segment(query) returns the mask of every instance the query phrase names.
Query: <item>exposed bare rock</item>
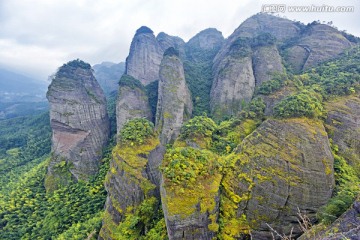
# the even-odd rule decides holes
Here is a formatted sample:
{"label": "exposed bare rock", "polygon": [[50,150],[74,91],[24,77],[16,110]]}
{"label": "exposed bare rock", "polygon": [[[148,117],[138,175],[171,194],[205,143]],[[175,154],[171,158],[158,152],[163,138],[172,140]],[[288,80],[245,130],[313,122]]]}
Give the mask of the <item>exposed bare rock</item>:
{"label": "exposed bare rock", "polygon": [[136,79],[128,75],[124,74],[120,80],[120,84],[117,102],[116,105],[117,132],[119,134],[122,128],[126,122],[132,119],[137,118],[145,118],[151,121],[152,119],[152,115],[148,100],[148,97],[145,89],[141,83]]}
{"label": "exposed bare rock", "polygon": [[46,178],[45,185],[48,191],[52,191],[62,185],[66,185],[72,180],[85,180],[97,173],[99,166],[99,161],[102,153],[102,149],[108,141],[109,133],[109,121],[106,109],[106,100],[103,92],[93,75],[90,65],[78,60],[74,60],[64,65],[59,69],[51,83],[48,90],[47,95],[50,105],[50,120],[53,133],[52,140],[52,157],[50,161]]}
{"label": "exposed bare rock", "polygon": [[156,127],[160,132],[160,142],[164,145],[175,141],[180,132],[180,129],[183,123],[190,118],[192,111],[192,106],[191,95],[186,83],[185,80],[183,65],[174,48],[170,48],[165,52],[160,69],[160,77],[158,95],[158,100],[156,116]]}
{"label": "exposed bare rock", "polygon": [[232,237],[238,237],[242,234],[251,231],[253,239],[271,239],[271,231],[267,224],[281,234],[289,235],[292,228],[295,236],[301,234],[297,221],[298,208],[312,219],[320,207],[327,203],[331,196],[334,185],[333,159],[327,135],[321,121],[305,119],[298,119],[278,120],[270,119],[265,121],[243,141],[231,158],[233,169],[226,174],[222,182],[226,194],[222,199],[222,205],[224,220],[223,234]]}
{"label": "exposed bare rock", "polygon": [[352,46],[352,43],[342,35],[339,31],[332,27],[324,24],[312,24],[307,26],[303,34],[299,38],[294,45],[285,51],[285,59],[293,69],[298,72],[302,70],[305,70],[315,66],[338,55],[348,48]]}
{"label": "exposed bare rock", "polygon": [[250,56],[240,57],[229,54],[222,61],[218,66],[219,70],[215,70],[214,80],[211,91],[211,97],[210,102],[211,112],[214,119],[221,119],[226,116],[236,115],[241,109],[243,102],[249,102],[253,96],[255,85],[255,78],[253,74],[252,64],[252,60]]}
{"label": "exposed bare rock", "polygon": [[282,64],[282,60],[277,48],[275,45],[269,45],[271,46],[266,46],[260,47],[256,49],[255,50],[252,57],[253,67],[254,71],[255,83],[256,86],[260,86],[263,82],[270,80],[275,73],[282,73],[284,72],[284,68]]}
{"label": "exposed bare rock", "polygon": [[255,37],[261,33],[266,33],[270,34],[280,41],[284,41],[290,39],[294,37],[300,33],[300,29],[298,25],[293,21],[277,17],[267,14],[263,13],[259,13],[249,18],[242,23],[226,41],[226,42],[217,55],[214,61],[215,65],[219,64],[222,58],[228,53],[232,43],[239,37],[246,38],[251,38]]}
{"label": "exposed bare rock", "polygon": [[171,36],[163,32],[160,32],[157,36],[156,38],[163,51],[167,50],[168,48],[172,47],[178,51],[179,51],[179,56],[182,58],[186,57],[185,56],[185,42],[179,37],[175,36]]}
{"label": "exposed bare rock", "polygon": [[138,29],[131,43],[129,55],[126,60],[126,68],[125,73],[137,79],[145,86],[154,81],[159,80],[159,68],[163,54],[163,50],[158,42],[155,37],[152,30],[147,27],[143,26]]}

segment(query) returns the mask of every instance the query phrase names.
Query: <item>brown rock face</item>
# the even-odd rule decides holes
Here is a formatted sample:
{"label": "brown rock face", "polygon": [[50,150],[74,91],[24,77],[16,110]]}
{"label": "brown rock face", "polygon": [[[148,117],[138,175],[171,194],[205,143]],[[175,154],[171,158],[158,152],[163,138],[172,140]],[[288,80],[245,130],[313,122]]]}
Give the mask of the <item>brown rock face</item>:
{"label": "brown rock face", "polygon": [[78,60],[76,60],[64,65],[60,68],[48,89],[47,95],[50,105],[50,117],[53,134],[52,139],[52,158],[49,164],[48,171],[45,182],[47,190],[54,190],[60,185],[64,185],[73,180],[85,180],[97,173],[102,150],[107,142],[109,135],[109,121],[106,109],[106,100],[100,87],[93,75],[90,65]]}
{"label": "brown rock face", "polygon": [[333,158],[325,130],[321,122],[305,119],[291,119],[287,120],[267,120],[257,129],[244,140],[232,157],[232,161],[234,165],[234,170],[227,173],[222,182],[226,194],[222,200],[224,223],[223,234],[233,237],[238,237],[248,229],[251,229],[253,239],[271,239],[271,232],[266,223],[280,233],[289,234],[293,226],[293,234],[297,235],[301,233],[297,224],[297,216],[298,208],[312,218],[320,207],[327,203],[331,196],[334,184],[333,165]]}
{"label": "brown rock face", "polygon": [[[175,141],[180,132],[180,129],[183,123],[190,118],[192,111],[192,104],[190,92],[186,84],[185,79],[183,65],[179,57],[174,54],[167,54],[166,50],[160,68],[160,77],[158,95],[158,100],[156,116],[156,129],[160,129],[160,140],[163,145]],[[175,50],[172,48],[168,48],[170,49]]]}
{"label": "brown rock face", "polygon": [[161,47],[155,37],[152,30],[144,26],[138,29],[132,41],[129,54],[126,61],[126,67],[125,74],[129,75],[137,79],[145,86],[154,81],[159,79],[159,68],[163,54],[163,51]]}

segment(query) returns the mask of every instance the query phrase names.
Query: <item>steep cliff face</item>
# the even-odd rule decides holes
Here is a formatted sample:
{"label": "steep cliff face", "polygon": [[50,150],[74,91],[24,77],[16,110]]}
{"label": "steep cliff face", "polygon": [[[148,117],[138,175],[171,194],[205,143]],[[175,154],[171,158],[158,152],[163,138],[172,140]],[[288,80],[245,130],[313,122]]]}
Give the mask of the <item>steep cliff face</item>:
{"label": "steep cliff face", "polygon": [[212,63],[213,59],[221,47],[224,41],[224,39],[221,32],[213,28],[209,28],[201,31],[189,40],[185,45],[186,59],[184,63],[185,76],[191,92],[193,104],[193,115],[197,116],[210,113],[210,92],[213,80],[212,73]]}
{"label": "steep cliff face", "polygon": [[[134,214],[142,203],[147,200],[155,203],[152,205],[158,205],[157,199],[160,198],[159,188],[160,184],[160,172],[159,170],[165,150],[160,144],[157,136],[155,136],[149,122],[143,119],[133,119],[126,124],[120,136],[119,142],[112,152],[112,159],[109,172],[107,174],[105,181],[105,186],[108,194],[105,206],[106,209],[103,221],[103,226],[100,233],[101,239],[115,239],[125,237],[124,233],[119,230],[127,214]],[[138,136],[136,139],[128,136]]]}
{"label": "steep cliff face", "polygon": [[179,134],[182,123],[190,118],[192,111],[192,104],[190,92],[185,81],[183,65],[174,48],[169,48],[165,53],[160,68],[160,77],[158,95],[158,100],[156,116],[156,127],[160,132],[160,140],[163,145],[174,141]]}
{"label": "steep cliff face", "polygon": [[156,39],[151,29],[147,27],[143,26],[137,30],[130,47],[130,51],[126,61],[126,68],[125,73],[137,79],[145,86],[154,81],[159,79],[159,68],[163,54],[163,51],[160,45]]}
{"label": "steep cliff face", "polygon": [[305,212],[312,219],[317,210],[327,202],[331,196],[334,184],[333,165],[333,158],[325,130],[321,122],[305,119],[273,120],[269,119],[245,139],[234,154],[230,155],[228,160],[233,167],[225,176],[222,182],[225,192],[221,204],[224,226],[222,234],[226,236],[238,237],[243,233],[247,233],[252,229],[251,234],[254,239],[271,239],[271,231],[266,224],[268,224],[278,232],[288,234],[294,226],[293,235],[301,234],[297,224],[297,213],[299,208],[301,212]]}
{"label": "steep cliff face", "polygon": [[220,63],[222,58],[230,51],[231,45],[236,39],[240,37],[245,38],[251,38],[255,37],[261,33],[267,33],[275,36],[277,40],[282,41],[295,37],[296,35],[300,33],[300,28],[295,22],[270,15],[269,14],[259,13],[249,18],[240,25],[229,37],[215,58],[214,63],[216,65]]}
{"label": "steep cliff face", "polygon": [[172,47],[178,51],[179,51],[179,54],[180,58],[184,58],[185,56],[185,42],[179,37],[175,36],[171,36],[163,32],[161,32],[157,35],[156,39],[159,43],[163,51],[163,52],[169,48]]}
{"label": "steep cliff face", "polygon": [[219,68],[214,71],[214,81],[211,89],[210,102],[211,112],[214,119],[221,119],[226,116],[232,116],[239,112],[243,103],[250,101],[253,95],[255,86],[255,79],[252,67],[252,61],[251,56],[241,56],[231,53],[225,57],[217,67]]}
{"label": "steep cliff face", "polygon": [[67,184],[72,180],[86,180],[97,172],[102,151],[102,149],[107,142],[109,135],[109,121],[106,109],[106,100],[104,94],[92,73],[91,66],[79,60],[75,60],[64,65],[59,69],[51,83],[48,90],[47,95],[50,105],[50,118],[53,135],[52,138],[52,156],[45,182],[46,189],[51,191],[57,188],[58,186]]}
{"label": "steep cliff face", "polygon": [[360,118],[359,120],[360,112],[360,97],[356,95],[339,98],[329,102],[326,105],[326,110],[328,111],[327,118],[326,122],[330,137],[332,138],[334,144],[338,145],[338,154],[344,157],[355,170],[359,176],[360,168]]}
{"label": "steep cliff face", "polygon": [[280,73],[284,72],[284,68],[282,64],[282,60],[277,48],[274,44],[269,46],[265,46],[255,49],[252,58],[253,67],[255,80],[255,84],[256,86],[260,86],[263,82],[270,80],[275,73]]}
{"label": "steep cliff face", "polygon": [[313,24],[306,27],[304,31],[298,38],[292,46],[285,50],[285,60],[295,72],[300,72],[301,70],[305,70],[315,66],[338,55],[346,49],[352,46],[352,43],[343,36],[339,31],[332,27],[324,24]]}
{"label": "steep cliff face", "polygon": [[250,101],[253,95],[255,86],[270,79],[273,73],[283,71],[280,55],[275,44],[278,41],[284,41],[297,35],[300,31],[299,27],[293,22],[266,14],[258,14],[246,20],[243,24],[242,23],[226,41],[214,59],[213,72],[214,79],[211,90],[211,112],[215,119],[220,119],[226,116],[234,115],[240,111],[243,104]]}
{"label": "steep cliff face", "polygon": [[119,82],[119,91],[116,107],[117,131],[118,135],[126,122],[132,119],[137,118],[145,118],[151,121],[152,119],[152,113],[150,108],[147,94],[145,89],[143,85],[136,79],[128,75],[124,74],[121,78]]}
{"label": "steep cliff face", "polygon": [[200,61],[206,58],[211,61],[219,50],[224,42],[224,38],[221,32],[214,28],[209,28],[201,31],[189,40],[186,44],[186,53],[187,59],[194,61]]}

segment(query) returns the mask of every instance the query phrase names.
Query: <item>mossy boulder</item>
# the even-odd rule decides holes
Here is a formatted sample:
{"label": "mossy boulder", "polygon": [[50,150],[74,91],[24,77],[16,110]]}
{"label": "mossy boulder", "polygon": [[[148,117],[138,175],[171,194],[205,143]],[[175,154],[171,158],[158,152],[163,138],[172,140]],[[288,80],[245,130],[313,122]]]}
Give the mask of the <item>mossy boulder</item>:
{"label": "mossy boulder", "polygon": [[168,232],[169,239],[212,239],[219,230],[218,218],[220,186],[220,182],[222,177],[220,173],[221,167],[221,161],[220,157],[210,151],[197,149],[189,147],[177,148],[169,150],[165,155],[162,166],[163,178],[161,185],[161,197],[163,210]]}
{"label": "mossy boulder", "polygon": [[222,183],[225,194],[221,199],[221,218],[224,224],[220,234],[225,238],[230,237],[236,238],[251,233],[254,239],[271,239],[271,231],[267,224],[281,234],[289,234],[292,228],[295,236],[301,233],[297,221],[297,213],[299,209],[313,219],[318,209],[330,199],[334,186],[333,159],[327,135],[321,122],[304,118],[280,120],[269,119],[265,121],[241,143],[236,151],[227,157],[226,162],[229,167]]}

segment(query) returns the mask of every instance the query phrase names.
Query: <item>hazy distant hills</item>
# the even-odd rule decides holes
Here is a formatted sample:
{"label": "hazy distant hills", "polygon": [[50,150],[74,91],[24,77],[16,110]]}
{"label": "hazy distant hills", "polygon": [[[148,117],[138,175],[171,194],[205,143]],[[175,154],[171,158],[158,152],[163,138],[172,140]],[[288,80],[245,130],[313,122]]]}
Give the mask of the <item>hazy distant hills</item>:
{"label": "hazy distant hills", "polygon": [[37,102],[46,101],[45,93],[47,89],[47,82],[41,81],[25,76],[21,74],[9,71],[10,70],[0,69],[0,102]]}
{"label": "hazy distant hills", "polygon": [[101,64],[97,64],[93,66],[94,72],[95,77],[102,88],[105,94],[108,95],[113,91],[117,91],[118,87],[118,82],[125,69],[125,63],[123,62],[118,63],[106,62],[102,62]]}

